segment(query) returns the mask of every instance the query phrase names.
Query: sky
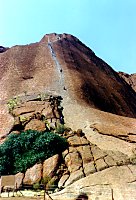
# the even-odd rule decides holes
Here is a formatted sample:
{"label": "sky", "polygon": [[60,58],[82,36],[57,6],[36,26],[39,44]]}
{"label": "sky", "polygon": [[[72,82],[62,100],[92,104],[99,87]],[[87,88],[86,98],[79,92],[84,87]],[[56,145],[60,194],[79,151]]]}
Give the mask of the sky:
{"label": "sky", "polygon": [[16,45],[22,45],[40,41],[45,34],[52,33],[68,33],[73,35],[80,39],[83,43],[92,49],[98,57],[102,58],[106,62],[116,71],[122,71],[130,74],[136,72],[136,0],[0,0],[0,46],[10,47]]}

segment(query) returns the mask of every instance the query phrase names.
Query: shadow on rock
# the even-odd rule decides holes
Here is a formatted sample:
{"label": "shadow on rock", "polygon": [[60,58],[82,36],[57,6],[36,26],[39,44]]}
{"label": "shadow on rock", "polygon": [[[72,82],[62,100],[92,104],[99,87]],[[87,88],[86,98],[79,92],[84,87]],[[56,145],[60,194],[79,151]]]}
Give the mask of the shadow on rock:
{"label": "shadow on rock", "polygon": [[87,194],[83,193],[79,195],[78,196],[75,200],[88,200],[88,198]]}

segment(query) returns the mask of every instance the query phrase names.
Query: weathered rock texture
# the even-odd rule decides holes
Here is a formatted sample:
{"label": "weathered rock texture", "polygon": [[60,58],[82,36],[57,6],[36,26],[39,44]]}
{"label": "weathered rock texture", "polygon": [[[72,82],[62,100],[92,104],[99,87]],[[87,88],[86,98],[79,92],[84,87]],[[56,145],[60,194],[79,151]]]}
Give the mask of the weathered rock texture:
{"label": "weathered rock texture", "polygon": [[104,200],[114,200],[112,199],[119,200],[134,200],[136,197],[135,187],[136,187],[135,183],[136,177],[136,166],[129,165],[125,166],[115,166],[98,172],[94,174],[90,174],[90,175],[78,181],[67,187],[63,190],[60,192],[56,193],[50,196],[55,200],[62,199],[72,200],[76,198],[79,194],[83,192],[87,194],[89,199],[90,200],[97,200],[95,199]]}
{"label": "weathered rock texture", "polygon": [[10,114],[6,115],[8,116],[13,120],[9,121],[6,126],[8,131],[4,136],[4,134],[0,135],[0,142],[4,141],[5,137],[12,132],[18,134],[22,131],[31,130],[44,131],[52,129],[55,129],[59,124],[63,123],[64,119],[62,112],[61,101],[61,97],[58,96],[54,97],[47,94],[31,94],[27,95],[24,95],[15,97],[10,99],[7,103],[9,110]]}
{"label": "weathered rock texture", "polygon": [[129,74],[123,72],[119,72],[119,75],[131,86],[134,90],[136,93],[136,73],[132,74],[129,75]]}
{"label": "weathered rock texture", "polygon": [[[136,106],[134,102],[130,102],[130,99],[136,99],[135,94],[131,89],[131,87],[123,82],[119,75],[114,70],[98,57],[92,51],[73,36],[66,34],[59,35],[55,34],[44,35],[42,40],[38,43],[21,46],[16,46],[1,54],[0,55],[0,71],[1,83],[0,81],[1,89],[1,100],[17,95],[24,92],[33,92],[49,90],[64,93],[74,95],[74,99],[80,102],[88,104],[93,107],[105,111],[132,117],[136,116],[135,110]],[[57,70],[61,67],[61,71]],[[127,95],[125,94],[127,89]],[[65,88],[61,87],[65,86]]]}
{"label": "weathered rock texture", "polygon": [[31,168],[26,171],[24,179],[23,178],[23,182],[24,184],[33,185],[35,183],[39,182],[41,180],[42,174],[42,164],[37,164],[35,165]]}
{"label": "weathered rock texture", "polygon": [[44,161],[43,166],[43,178],[50,177],[51,179],[54,175],[55,177],[55,174],[59,166],[59,155],[57,155],[59,154],[55,155],[52,157],[51,157]]}
{"label": "weathered rock texture", "polygon": [[[129,147],[126,146],[125,152],[123,152],[118,148],[116,142],[114,145],[114,150],[104,150],[100,148],[96,145],[91,143],[90,138],[87,139],[84,135],[80,136],[79,137],[78,132],[69,132],[64,132],[63,136],[67,138],[69,143],[69,148],[62,153],[62,155],[54,155],[53,157],[46,159],[43,163],[35,165],[26,171],[22,180],[24,185],[32,185],[38,182],[42,184],[42,180],[46,180],[52,186],[50,186],[52,190],[55,182],[55,187],[60,189],[67,188],[63,190],[68,192],[64,195],[68,195],[70,193],[69,186],[75,182],[74,188],[76,186],[79,194],[79,190],[89,191],[89,188],[94,191],[98,189],[98,193],[102,193],[102,200],[106,194],[105,191],[107,188],[109,192],[108,197],[110,200],[112,192],[112,189],[116,191],[116,187],[123,185],[127,188],[132,186],[132,190],[136,179],[135,175],[136,165],[136,153],[132,147],[133,151],[131,151],[131,154],[128,154]],[[94,194],[95,197],[100,195]],[[82,181],[79,182],[80,178]],[[102,191],[104,186],[104,191]],[[135,196],[135,191],[133,195]],[[76,195],[76,192],[73,194]],[[97,188],[96,186],[100,186]],[[58,193],[56,196],[60,194]]]}
{"label": "weathered rock texture", "polygon": [[[72,132],[64,133],[64,137],[68,138],[69,148],[62,153],[62,155],[58,155],[59,159],[50,169],[52,174],[50,178],[51,184],[55,183],[59,189],[66,188],[62,191],[52,195],[52,199],[75,199],[80,192],[86,192],[91,200],[116,200],[120,199],[131,200],[136,198],[135,182],[136,178],[135,176],[136,150],[136,99],[134,75],[130,77],[125,78],[113,70],[112,68],[99,58],[86,46],[73,36],[66,34],[49,34],[44,36],[40,42],[33,44],[21,46],[15,46],[0,54],[0,130],[1,138],[13,131],[19,134],[21,129],[25,130],[30,128],[38,130],[44,130],[48,128],[55,128],[57,121],[61,122],[65,119],[66,125],[70,127],[74,130],[81,129],[76,132]],[[34,184],[37,180],[41,181],[43,177],[44,164],[40,163],[28,170],[24,175],[23,182]],[[58,105],[52,108],[48,100],[44,102],[45,94],[49,94],[56,97],[61,96],[63,99],[62,105],[64,109],[62,116],[58,110],[61,109]],[[12,116],[8,111],[7,102],[15,96],[23,101],[12,110]],[[32,172],[36,175],[35,179],[29,176]],[[40,102],[36,97],[40,94]],[[47,167],[47,159],[45,162]],[[40,170],[37,166],[40,166]]]}

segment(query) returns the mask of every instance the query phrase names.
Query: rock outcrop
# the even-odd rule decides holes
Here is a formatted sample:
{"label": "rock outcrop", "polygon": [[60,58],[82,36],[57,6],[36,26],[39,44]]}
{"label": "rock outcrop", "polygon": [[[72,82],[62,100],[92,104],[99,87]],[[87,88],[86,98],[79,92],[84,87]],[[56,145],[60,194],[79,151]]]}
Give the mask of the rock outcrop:
{"label": "rock outcrop", "polygon": [[[82,191],[86,192],[93,200],[97,197],[101,199],[107,198],[111,200],[112,194],[115,199],[122,198],[121,195],[127,196],[127,190],[134,189],[135,182],[136,178],[136,152],[132,143],[131,146],[126,146],[124,151],[118,146],[118,142],[113,141],[114,145],[114,149],[105,150],[100,148],[96,145],[91,142],[91,137],[87,139],[83,132],[80,137],[78,132],[67,131],[63,133],[63,137],[67,138],[69,143],[69,147],[63,152],[59,155],[57,154],[49,158],[42,163],[37,164],[32,167],[26,171],[24,175],[21,174],[23,184],[32,186],[37,183],[41,183],[44,179],[48,184],[49,190],[53,191],[57,188],[62,191],[52,195],[53,199],[59,199],[61,194],[63,199],[70,195],[69,199],[72,199]],[[122,187],[125,187],[126,190],[123,194]],[[136,195],[134,190],[132,197]],[[73,186],[73,192],[70,191]],[[99,134],[95,130],[94,133]],[[131,147],[131,152],[129,153],[130,149]],[[120,194],[117,194],[119,190]],[[17,177],[20,175],[18,173]],[[126,144],[128,143],[124,141]]]}
{"label": "rock outcrop", "polygon": [[128,166],[114,166],[110,168],[100,171],[94,174],[90,174],[90,175],[77,181],[63,190],[57,193],[52,194],[51,196],[54,200],[63,199],[71,200],[76,199],[77,196],[83,192],[87,194],[89,199],[94,200],[98,199],[103,200],[111,200],[115,199],[126,200],[131,200],[136,198],[135,186],[136,174],[136,166],[130,165],[126,165]]}
{"label": "rock outcrop", "polygon": [[[136,104],[135,81],[135,75],[118,74],[106,63],[96,56],[94,52],[83,44],[75,37],[67,34],[46,34],[40,42],[33,44],[13,47],[0,54],[0,127],[1,144],[5,140],[6,136],[12,132],[19,134],[23,130],[33,129],[41,131],[48,130],[55,130],[58,124],[64,124],[72,129],[61,133],[67,139],[69,146],[62,154],[49,158],[42,163],[38,163],[26,171],[18,180],[24,184],[32,185],[38,182],[42,184],[43,178],[48,184],[48,189],[55,185],[54,191],[62,190],[51,195],[54,200],[61,199],[74,199],[82,192],[86,193],[91,200],[117,200],[119,199],[132,200],[136,198],[135,186],[136,186],[136,123]],[[60,105],[62,99],[62,105]]]}
{"label": "rock outcrop", "polygon": [[119,72],[119,75],[132,87],[135,92],[136,92],[136,73],[132,74],[129,75],[129,74],[123,72]]}
{"label": "rock outcrop", "polygon": [[8,118],[9,122],[6,126],[8,131],[7,133],[0,135],[0,141],[2,142],[6,136],[12,132],[18,134],[22,131],[31,130],[43,131],[52,129],[52,130],[56,128],[58,124],[60,124],[64,121],[64,117],[62,113],[61,98],[62,97],[56,96],[52,96],[48,94],[31,94],[27,95],[23,95],[12,98],[7,101],[7,105],[9,110],[10,114],[8,113],[9,118]]}

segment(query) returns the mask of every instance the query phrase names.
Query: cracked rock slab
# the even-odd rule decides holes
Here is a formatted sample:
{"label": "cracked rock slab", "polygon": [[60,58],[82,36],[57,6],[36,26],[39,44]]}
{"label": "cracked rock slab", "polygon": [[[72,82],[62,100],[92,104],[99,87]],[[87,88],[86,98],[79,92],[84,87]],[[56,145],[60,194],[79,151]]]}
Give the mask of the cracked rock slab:
{"label": "cracked rock slab", "polygon": [[116,166],[116,162],[111,156],[107,155],[108,156],[104,157],[105,162],[106,162],[109,167],[114,166]]}
{"label": "cracked rock slab", "polygon": [[93,161],[84,165],[84,172],[87,177],[88,175],[96,172],[96,170],[94,162]]}
{"label": "cracked rock slab", "polygon": [[101,159],[96,160],[95,163],[97,171],[100,171],[105,169],[109,167],[108,166],[105,162],[104,159],[101,158]]}
{"label": "cracked rock slab", "polygon": [[80,146],[75,149],[77,149],[81,156],[83,161],[83,165],[92,161],[93,161],[93,157],[91,152],[90,145],[86,145],[84,146]]}
{"label": "cracked rock slab", "polygon": [[80,169],[76,171],[71,173],[70,176],[67,181],[66,181],[64,186],[66,187],[67,186],[80,179],[84,177],[84,175],[82,169]]}
{"label": "cracked rock slab", "polygon": [[106,153],[98,147],[96,145],[92,145],[91,148],[92,153],[95,161],[96,160],[97,160],[106,156],[108,154]]}
{"label": "cracked rock slab", "polygon": [[126,166],[115,166],[96,173],[90,175],[79,180],[78,180],[61,191],[52,195],[53,200],[64,199],[72,200],[77,198],[77,195],[83,192],[87,193],[89,200],[135,200],[136,198],[136,186],[135,182],[136,178],[136,165],[130,165]]}
{"label": "cracked rock slab", "polygon": [[64,174],[60,179],[58,183],[58,187],[61,188],[63,186],[64,186],[65,183],[69,177],[69,175],[68,174]]}
{"label": "cracked rock slab", "polygon": [[69,171],[69,172],[73,172],[78,170],[82,165],[82,160],[78,152],[74,151],[76,152],[72,152],[66,155],[65,158],[65,163]]}
{"label": "cracked rock slab", "polygon": [[89,143],[90,142],[86,139],[82,137],[80,137],[76,135],[72,136],[74,137],[69,137],[68,139],[68,143],[72,146],[77,146],[84,145],[88,145]]}

